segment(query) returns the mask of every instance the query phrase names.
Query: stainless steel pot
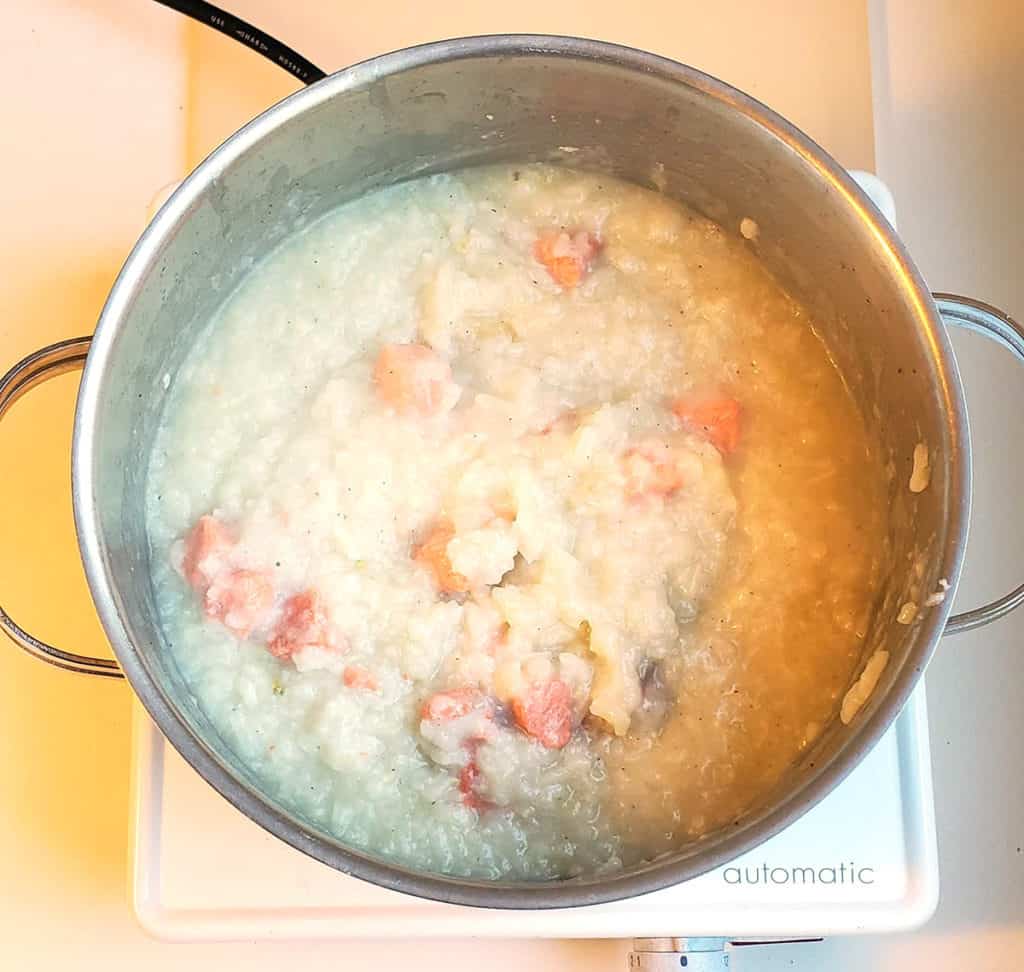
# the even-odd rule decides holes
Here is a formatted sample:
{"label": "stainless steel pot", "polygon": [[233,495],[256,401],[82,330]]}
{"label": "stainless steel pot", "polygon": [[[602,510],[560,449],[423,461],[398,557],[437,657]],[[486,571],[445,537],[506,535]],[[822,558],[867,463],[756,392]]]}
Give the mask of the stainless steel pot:
{"label": "stainless steel pot", "polygon": [[[84,362],[73,445],[73,491],[79,543],[96,605],[118,663],[66,653],[33,637],[0,611],[0,624],[23,648],[65,669],[126,678],[172,745],[228,800],[276,836],[334,868],[400,891],[462,904],[531,909],[584,905],[640,894],[696,876],[752,848],[795,820],[841,781],[885,731],[907,700],[942,633],[970,629],[1005,614],[1024,600],[1024,586],[979,610],[948,617],[963,558],[970,502],[970,462],[967,420],[959,378],[942,319],[992,336],[1024,360],[1024,332],[1006,316],[978,302],[929,294],[908,255],[884,219],[835,161],[783,119],[735,89],[688,67],[645,53],[591,41],[537,36],[498,36],[444,42],[392,53],[342,71],[286,99],[239,131],[194,171],[159,212],[133,250],[111,292],[93,337],[52,345],[17,364],[0,383],[0,415],[33,384]],[[750,244],[781,282],[809,307],[861,410],[890,458],[891,565],[876,602],[863,657],[883,647],[892,655],[876,690],[849,726],[835,718],[817,743],[743,820],[665,857],[612,876],[535,884],[470,881],[417,872],[345,846],[266,797],[249,771],[236,760],[183,683],[157,622],[143,513],[145,463],[169,385],[200,329],[245,273],[275,245],[331,208],[370,190],[411,177],[470,165],[532,160],[597,169],[661,190],[736,231],[743,217],[755,220],[761,231]],[[931,482],[919,493],[908,488],[916,445],[927,448]],[[947,586],[946,596],[903,625],[896,619],[906,602],[922,605]]]}

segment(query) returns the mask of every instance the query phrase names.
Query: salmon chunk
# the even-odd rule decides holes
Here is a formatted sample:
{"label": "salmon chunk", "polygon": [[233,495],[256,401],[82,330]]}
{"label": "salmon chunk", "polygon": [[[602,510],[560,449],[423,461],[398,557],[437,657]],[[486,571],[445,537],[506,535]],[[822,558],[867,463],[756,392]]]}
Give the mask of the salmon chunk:
{"label": "salmon chunk", "polygon": [[425,701],[421,710],[421,717],[426,721],[447,722],[464,717],[478,708],[487,706],[487,698],[476,689],[466,687],[446,690],[434,694]]}
{"label": "salmon chunk", "polygon": [[[334,629],[326,606],[320,593],[314,589],[306,589],[292,596],[285,601],[280,619],[267,646],[271,654],[280,659],[296,661],[296,656],[312,650],[310,661],[313,656],[340,655],[347,649],[347,645]],[[322,665],[310,665],[309,667],[329,667]]]}
{"label": "salmon chunk", "polygon": [[654,497],[668,498],[685,485],[684,477],[672,449],[667,443],[657,440],[648,440],[630,448],[623,454],[622,463],[626,495],[633,500]]}
{"label": "salmon chunk", "polygon": [[532,683],[524,695],[512,700],[512,709],[516,722],[523,731],[549,749],[562,749],[569,741],[573,728],[573,696],[568,684],[557,678],[549,681]]}
{"label": "salmon chunk", "polygon": [[482,812],[490,809],[494,806],[479,794],[478,789],[481,773],[475,757],[471,755],[470,759],[460,771],[458,779],[458,787],[461,794],[463,805],[478,812]]}
{"label": "salmon chunk", "polygon": [[674,414],[686,430],[709,441],[724,456],[736,451],[740,439],[741,407],[738,401],[728,396],[714,396],[703,398],[681,398],[674,401],[671,407]]}
{"label": "salmon chunk", "polygon": [[212,515],[203,515],[195,524],[185,538],[185,547],[182,565],[182,571],[188,584],[204,594],[217,575],[227,569],[229,556],[236,542],[229,528]]}
{"label": "salmon chunk", "polygon": [[378,397],[400,414],[428,417],[439,415],[451,410],[458,400],[461,390],[453,380],[450,366],[445,358],[429,347],[419,344],[387,344],[380,350],[373,372],[373,379]]}
{"label": "salmon chunk", "polygon": [[576,287],[590,271],[601,246],[600,240],[595,234],[585,231],[570,233],[565,230],[551,230],[538,237],[533,246],[533,257],[544,266],[551,277],[560,287],[567,290]]}
{"label": "salmon chunk", "polygon": [[419,734],[430,758],[440,765],[462,767],[476,745],[493,739],[497,731],[495,723],[495,707],[492,699],[476,689],[467,687],[450,689],[435,693],[424,702],[420,711]]}
{"label": "salmon chunk", "polygon": [[354,665],[349,665],[344,668],[343,675],[343,683],[346,687],[374,692],[380,688],[377,678],[366,668]]}
{"label": "salmon chunk", "polygon": [[207,617],[218,621],[239,637],[246,638],[255,630],[267,622],[273,609],[275,597],[273,586],[267,572],[245,569],[223,570],[215,576],[205,592],[204,601],[204,611]]}
{"label": "salmon chunk", "polygon": [[412,555],[414,561],[423,565],[430,570],[440,591],[447,594],[466,593],[471,587],[469,580],[463,575],[455,571],[448,556],[447,547],[455,534],[453,525],[448,519],[442,518],[431,527],[424,540],[413,548]]}

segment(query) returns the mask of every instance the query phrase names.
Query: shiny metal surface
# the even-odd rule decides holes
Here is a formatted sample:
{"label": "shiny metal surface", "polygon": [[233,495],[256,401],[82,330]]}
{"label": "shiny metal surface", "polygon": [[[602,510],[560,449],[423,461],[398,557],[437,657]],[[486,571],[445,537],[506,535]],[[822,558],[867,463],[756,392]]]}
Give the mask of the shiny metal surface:
{"label": "shiny metal surface", "polygon": [[[30,354],[15,365],[0,379],[0,421],[20,397],[33,388],[49,379],[84,366],[91,338],[81,337],[60,342]],[[16,644],[32,655],[65,670],[108,677],[123,678],[123,674],[115,660],[89,657],[61,650],[37,638],[24,629],[0,605],[0,629]]]}
{"label": "shiny metal surface", "polygon": [[[1024,365],[1024,328],[1014,320],[997,308],[976,299],[944,293],[936,293],[934,297],[938,308],[945,323],[971,330],[999,343],[1013,354]],[[1024,603],[1024,582],[1009,593],[981,607],[953,615],[948,619],[944,633],[955,634],[973,630],[999,619]]]}
{"label": "shiny metal surface", "polygon": [[[649,54],[595,42],[551,37],[499,36],[452,41],[401,51],[352,67],[292,96],[242,129],[201,165],[161,209],[126,262],[101,317],[80,389],[73,449],[73,491],[79,540],[93,597],[122,668],[155,722],[186,759],[234,805],[289,844],[338,869],[403,892],[464,904],[517,908],[570,907],[638,894],[696,876],[751,848],[786,826],[830,791],[873,745],[902,708],[942,632],[952,595],[907,626],[894,623],[900,605],[959,579],[969,510],[970,468],[966,420],[956,368],[936,307],[904,249],[873,205],[838,165],[791,125],[740,92],[694,70]],[[808,306],[891,467],[889,566],[866,640],[865,657],[884,645],[891,659],[874,694],[849,728],[835,720],[773,791],[741,820],[670,856],[606,877],[532,884],[459,880],[421,873],[346,847],[265,796],[198,707],[164,645],[154,605],[143,511],[144,466],[170,383],[199,330],[249,268],[276,244],[346,199],[402,179],[467,165],[532,160],[597,169],[655,188],[700,210],[734,233],[743,217],[756,219],[761,231],[751,246],[788,289]],[[907,490],[913,448],[925,441],[933,459],[931,485],[919,495]]]}
{"label": "shiny metal surface", "polygon": [[730,957],[727,951],[728,940],[720,938],[692,937],[677,938],[660,938],[634,939],[632,948],[627,957],[627,972],[676,972],[683,967],[689,972],[725,972],[729,969]]}

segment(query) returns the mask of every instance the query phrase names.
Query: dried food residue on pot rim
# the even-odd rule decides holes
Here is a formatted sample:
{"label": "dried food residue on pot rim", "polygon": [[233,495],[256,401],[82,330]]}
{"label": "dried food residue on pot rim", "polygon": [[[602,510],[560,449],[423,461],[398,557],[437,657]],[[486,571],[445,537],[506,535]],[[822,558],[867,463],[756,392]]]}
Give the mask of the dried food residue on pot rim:
{"label": "dried food residue on pot rim", "polygon": [[927,447],[923,442],[919,442],[914,448],[913,457],[913,466],[908,486],[912,493],[922,493],[929,485],[931,472],[929,452]]}
{"label": "dried food residue on pot rim", "polygon": [[840,718],[843,725],[849,725],[873,692],[889,660],[889,652],[883,649],[879,649],[870,657],[858,679],[845,694],[841,705]]}

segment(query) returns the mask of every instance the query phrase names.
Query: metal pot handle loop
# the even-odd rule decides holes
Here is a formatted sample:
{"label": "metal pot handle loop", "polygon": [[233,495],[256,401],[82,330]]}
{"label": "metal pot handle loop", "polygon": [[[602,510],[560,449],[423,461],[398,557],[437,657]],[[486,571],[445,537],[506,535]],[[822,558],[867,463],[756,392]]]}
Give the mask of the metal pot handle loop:
{"label": "metal pot handle loop", "polygon": [[[37,385],[49,379],[84,366],[91,339],[87,336],[62,341],[43,348],[25,357],[0,378],[0,421],[17,400]],[[116,662],[110,659],[96,658],[66,652],[38,639],[19,626],[0,605],[0,628],[18,645],[35,657],[66,670],[86,674],[117,678],[125,677]]]}
{"label": "metal pot handle loop", "polygon": [[[1024,364],[1024,328],[1001,311],[983,302],[971,298],[943,293],[937,293],[933,295],[944,322],[948,325],[955,325],[980,334],[994,340],[1012,353]],[[950,617],[945,628],[944,634],[956,634],[979,628],[1004,616],[1024,603],[1024,583],[1011,592],[983,606]]]}

